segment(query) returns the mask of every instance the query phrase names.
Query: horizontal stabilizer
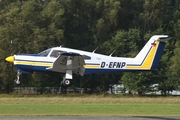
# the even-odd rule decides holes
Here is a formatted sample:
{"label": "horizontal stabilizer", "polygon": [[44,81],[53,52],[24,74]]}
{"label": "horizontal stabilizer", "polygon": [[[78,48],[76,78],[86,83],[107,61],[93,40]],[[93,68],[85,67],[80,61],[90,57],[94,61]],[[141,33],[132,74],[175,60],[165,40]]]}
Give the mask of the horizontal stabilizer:
{"label": "horizontal stabilizer", "polygon": [[168,36],[166,37],[160,37],[158,40],[158,41],[165,42],[168,40],[172,39],[173,38]]}

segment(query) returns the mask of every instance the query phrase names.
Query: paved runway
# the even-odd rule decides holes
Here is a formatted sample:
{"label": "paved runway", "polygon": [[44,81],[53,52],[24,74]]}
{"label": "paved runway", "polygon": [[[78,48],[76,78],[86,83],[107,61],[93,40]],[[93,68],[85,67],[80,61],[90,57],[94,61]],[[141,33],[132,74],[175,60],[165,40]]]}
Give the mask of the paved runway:
{"label": "paved runway", "polygon": [[160,117],[152,116],[0,116],[0,120],[180,120],[180,117],[162,117],[158,116]]}

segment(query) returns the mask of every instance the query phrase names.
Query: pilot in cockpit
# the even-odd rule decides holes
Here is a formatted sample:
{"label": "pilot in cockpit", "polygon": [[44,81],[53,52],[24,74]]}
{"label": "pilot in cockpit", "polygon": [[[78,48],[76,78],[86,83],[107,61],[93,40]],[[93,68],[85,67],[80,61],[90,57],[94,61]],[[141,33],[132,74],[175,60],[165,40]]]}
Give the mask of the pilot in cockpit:
{"label": "pilot in cockpit", "polygon": [[57,51],[57,58],[60,54],[60,51]]}

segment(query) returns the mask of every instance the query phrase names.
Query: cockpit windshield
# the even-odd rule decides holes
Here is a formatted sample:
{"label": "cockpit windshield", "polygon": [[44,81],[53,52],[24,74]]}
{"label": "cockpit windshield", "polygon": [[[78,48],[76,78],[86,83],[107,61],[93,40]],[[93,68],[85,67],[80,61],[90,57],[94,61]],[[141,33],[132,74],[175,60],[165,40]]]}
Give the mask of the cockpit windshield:
{"label": "cockpit windshield", "polygon": [[56,58],[63,52],[65,51],[55,50],[53,50],[50,55],[50,57],[55,57]]}
{"label": "cockpit windshield", "polygon": [[39,53],[37,54],[41,56],[46,56],[50,53],[51,49],[52,48],[45,50]]}

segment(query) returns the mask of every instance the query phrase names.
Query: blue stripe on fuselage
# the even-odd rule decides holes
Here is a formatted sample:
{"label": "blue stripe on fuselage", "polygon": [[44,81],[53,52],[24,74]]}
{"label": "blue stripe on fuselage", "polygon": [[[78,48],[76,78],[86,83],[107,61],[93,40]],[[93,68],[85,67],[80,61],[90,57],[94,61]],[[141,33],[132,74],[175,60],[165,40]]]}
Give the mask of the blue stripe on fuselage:
{"label": "blue stripe on fuselage", "polygon": [[144,62],[150,51],[151,51],[152,47],[151,46],[148,52],[141,63],[139,64],[127,64],[127,66],[141,66]]}
{"label": "blue stripe on fuselage", "polygon": [[[90,69],[92,68],[86,68],[85,71],[84,75],[85,74],[98,74],[107,73],[120,72],[133,72],[134,70],[122,69],[100,69],[102,68],[98,69],[92,69],[94,68]],[[137,71],[143,71],[143,70],[136,70]],[[145,69],[144,72],[145,71],[146,71]]]}
{"label": "blue stripe on fuselage", "polygon": [[24,65],[15,65],[18,69],[26,71],[35,72],[33,71],[42,72],[47,72],[46,68],[48,67],[46,66],[38,66]]}
{"label": "blue stripe on fuselage", "polygon": [[17,56],[41,56],[38,54],[17,54]]}

